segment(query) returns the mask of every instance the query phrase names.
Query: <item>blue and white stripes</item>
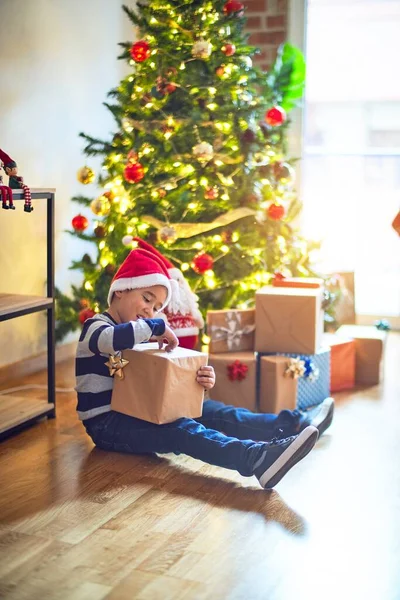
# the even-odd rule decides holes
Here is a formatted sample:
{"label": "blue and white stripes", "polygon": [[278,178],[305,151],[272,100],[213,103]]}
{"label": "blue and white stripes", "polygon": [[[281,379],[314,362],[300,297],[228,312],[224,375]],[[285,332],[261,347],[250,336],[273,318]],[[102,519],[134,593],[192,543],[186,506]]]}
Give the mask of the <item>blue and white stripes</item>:
{"label": "blue and white stripes", "polygon": [[95,316],[85,322],[79,339],[76,357],[76,389],[78,396],[77,412],[80,419],[85,420],[111,410],[111,398],[113,386],[113,380],[105,363],[110,355],[126,349],[132,349],[135,345],[149,340],[153,335],[158,336],[163,334],[165,330],[165,322],[161,319],[142,319],[121,324],[117,324],[107,312]]}

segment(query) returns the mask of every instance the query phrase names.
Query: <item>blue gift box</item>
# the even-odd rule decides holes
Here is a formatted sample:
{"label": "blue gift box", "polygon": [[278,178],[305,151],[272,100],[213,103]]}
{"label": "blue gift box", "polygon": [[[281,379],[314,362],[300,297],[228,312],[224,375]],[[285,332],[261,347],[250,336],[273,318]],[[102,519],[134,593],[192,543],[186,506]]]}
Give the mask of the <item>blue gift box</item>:
{"label": "blue gift box", "polygon": [[259,357],[268,355],[271,356],[285,356],[289,358],[299,359],[304,362],[305,373],[298,378],[297,409],[304,410],[322,403],[330,394],[330,348],[322,347],[316,354],[310,355],[291,353],[259,353]]}

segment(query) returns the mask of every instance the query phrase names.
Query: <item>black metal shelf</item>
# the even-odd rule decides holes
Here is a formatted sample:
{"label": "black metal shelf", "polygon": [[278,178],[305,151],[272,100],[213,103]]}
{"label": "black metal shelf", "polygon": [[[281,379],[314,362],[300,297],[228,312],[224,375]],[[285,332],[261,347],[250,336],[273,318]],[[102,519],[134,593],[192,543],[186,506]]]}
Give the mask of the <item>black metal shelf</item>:
{"label": "black metal shelf", "polygon": [[[56,414],[55,399],[55,325],[54,302],[54,211],[55,189],[31,189],[31,199],[36,200],[47,200],[47,296],[43,297],[18,294],[0,294],[0,321],[4,321],[40,311],[47,311],[47,354],[48,388],[47,401],[34,399],[0,395],[0,412],[1,416],[0,431],[0,439],[8,436],[44,416],[54,418]],[[23,190],[13,190],[13,201],[24,200]]]}

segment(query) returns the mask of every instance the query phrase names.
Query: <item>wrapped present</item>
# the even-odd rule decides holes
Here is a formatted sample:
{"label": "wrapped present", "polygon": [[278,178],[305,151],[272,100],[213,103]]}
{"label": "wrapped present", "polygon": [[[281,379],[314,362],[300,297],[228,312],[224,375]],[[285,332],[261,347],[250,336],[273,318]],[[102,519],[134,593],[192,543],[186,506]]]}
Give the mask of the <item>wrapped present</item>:
{"label": "wrapped present", "polygon": [[204,389],[196,380],[196,375],[199,368],[207,364],[207,354],[179,347],[170,352],[159,350],[157,343],[138,344],[133,350],[122,351],[122,359],[129,362],[122,366],[122,377],[114,376],[114,385],[112,394],[111,409],[147,421],[158,424],[171,422],[183,417],[192,418],[201,417],[204,394]]}
{"label": "wrapped present", "polygon": [[275,287],[283,287],[306,288],[318,288],[322,287],[324,283],[323,279],[319,278],[303,277],[286,277],[280,273],[276,273],[272,281],[272,285]]}
{"label": "wrapped present", "polygon": [[[295,353],[276,353],[276,356],[282,356],[287,357],[285,375],[297,380],[297,399],[296,404],[298,409],[304,410],[322,403],[326,398],[330,396],[330,348],[326,347],[322,347],[318,352],[312,355],[299,354]],[[263,355],[259,355],[259,360],[262,360]]]}
{"label": "wrapped present", "polygon": [[338,330],[336,334],[354,339],[355,343],[356,362],[355,371],[355,379],[357,384],[374,385],[380,382],[382,375],[382,360],[384,349],[384,344],[387,334],[385,331],[379,330],[374,326],[343,325]]}
{"label": "wrapped present", "polygon": [[255,348],[257,352],[269,353],[292,352],[307,354],[315,354],[320,347],[323,331],[322,288],[312,289],[290,288],[278,288],[271,286],[267,286],[256,291]]}
{"label": "wrapped present", "polygon": [[296,407],[298,388],[298,379],[287,375],[288,361],[287,357],[279,356],[261,356],[259,363],[259,400],[258,402],[259,410],[264,413],[278,413],[284,409],[294,410]]}
{"label": "wrapped present", "polygon": [[331,364],[330,387],[330,392],[337,392],[353,388],[355,384],[356,350],[355,341],[337,334],[325,333],[323,337],[323,341],[324,345],[329,346],[331,350]]}
{"label": "wrapped present", "polygon": [[234,310],[216,310],[208,311],[207,316],[207,333],[210,339],[209,350],[210,353],[240,352],[245,351],[254,350],[255,313],[255,309],[243,310],[236,309]]}
{"label": "wrapped present", "polygon": [[229,353],[209,355],[209,364],[213,366],[216,374],[216,383],[214,387],[210,392],[210,397],[226,404],[249,409],[253,411],[257,411],[256,382],[256,355],[252,352],[239,352],[234,354]]}

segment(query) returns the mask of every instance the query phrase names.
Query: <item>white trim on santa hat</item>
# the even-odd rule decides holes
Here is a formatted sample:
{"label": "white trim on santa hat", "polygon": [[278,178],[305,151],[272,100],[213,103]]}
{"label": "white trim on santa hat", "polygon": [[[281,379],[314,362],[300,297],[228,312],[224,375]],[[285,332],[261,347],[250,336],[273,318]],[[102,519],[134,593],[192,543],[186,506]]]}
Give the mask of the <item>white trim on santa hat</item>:
{"label": "white trim on santa hat", "polygon": [[200,330],[196,327],[188,327],[184,328],[172,329],[177,337],[184,337],[194,335],[198,335]]}
{"label": "white trim on santa hat", "polygon": [[167,306],[171,299],[172,292],[171,288],[171,284],[176,283],[171,281],[166,275],[159,273],[153,273],[145,275],[129,278],[118,278],[113,281],[110,287],[107,300],[110,307],[113,294],[116,291],[120,291],[144,288],[149,288],[156,285],[163,285],[167,290],[167,297],[160,310],[162,310]]}

